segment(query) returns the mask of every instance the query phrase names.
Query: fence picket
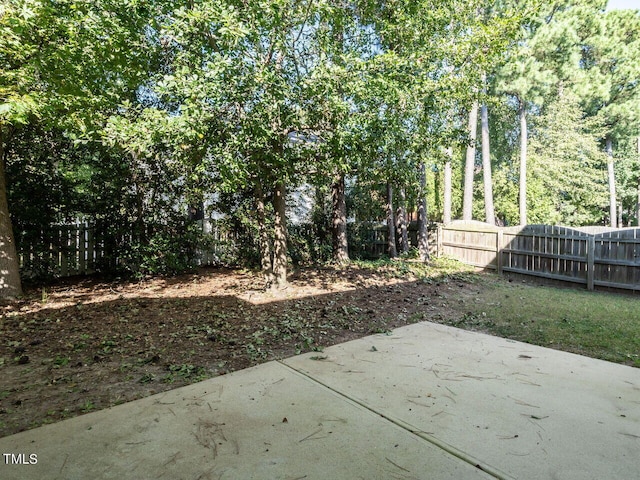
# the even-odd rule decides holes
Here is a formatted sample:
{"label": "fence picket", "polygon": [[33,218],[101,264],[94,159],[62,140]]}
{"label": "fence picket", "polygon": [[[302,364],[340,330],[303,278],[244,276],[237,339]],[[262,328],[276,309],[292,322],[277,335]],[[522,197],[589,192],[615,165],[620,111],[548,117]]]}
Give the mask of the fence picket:
{"label": "fence picket", "polygon": [[[599,287],[610,287],[640,291],[640,228],[612,230],[600,227],[571,228],[542,225],[530,225],[523,227],[496,227],[479,222],[456,221],[429,232],[429,243],[433,253],[440,255],[448,255],[475,266],[586,285],[589,290]],[[59,276],[94,273],[108,257],[111,263],[118,261],[111,254],[107,257],[104,241],[93,226],[85,222],[41,231],[40,242],[48,247],[44,250],[31,244],[20,246],[19,256],[22,268],[29,269],[37,262],[46,262]],[[198,265],[213,265],[226,255],[235,242],[235,237],[216,221],[204,221],[202,227],[212,238],[211,246],[198,252]],[[367,247],[374,256],[384,254],[386,246],[386,229],[373,226],[364,236],[370,243]]]}
{"label": "fence picket", "polygon": [[[540,225],[500,228],[474,222],[469,223],[459,221],[442,227],[442,238],[451,240],[443,242],[441,253],[452,256],[466,263],[484,268],[495,268],[499,271],[515,273],[575,283],[584,284],[591,290],[598,286],[640,291],[640,228],[613,230],[599,227],[574,229],[567,227]],[[504,238],[492,252],[493,258],[476,256],[477,244],[490,229]],[[459,235],[455,238],[449,237],[449,230]]]}

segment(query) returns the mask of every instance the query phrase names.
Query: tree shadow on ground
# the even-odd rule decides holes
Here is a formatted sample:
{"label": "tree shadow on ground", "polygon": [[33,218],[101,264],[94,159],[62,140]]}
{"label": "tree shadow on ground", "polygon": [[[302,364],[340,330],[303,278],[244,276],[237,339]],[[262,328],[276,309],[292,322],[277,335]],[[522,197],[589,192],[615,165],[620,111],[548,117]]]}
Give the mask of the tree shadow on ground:
{"label": "tree shadow on ground", "polygon": [[199,273],[168,279],[154,279],[144,282],[120,282],[82,281],[75,284],[66,281],[44,292],[33,290],[27,300],[4,309],[1,326],[0,363],[0,437],[37,426],[135,399],[274,359],[284,358],[375,333],[388,333],[391,329],[422,320],[448,321],[454,314],[446,305],[462,295],[473,295],[474,284],[444,276],[420,280],[355,269],[303,271],[292,276],[290,288],[279,292],[262,292],[257,287],[260,276],[250,272],[206,269]]}

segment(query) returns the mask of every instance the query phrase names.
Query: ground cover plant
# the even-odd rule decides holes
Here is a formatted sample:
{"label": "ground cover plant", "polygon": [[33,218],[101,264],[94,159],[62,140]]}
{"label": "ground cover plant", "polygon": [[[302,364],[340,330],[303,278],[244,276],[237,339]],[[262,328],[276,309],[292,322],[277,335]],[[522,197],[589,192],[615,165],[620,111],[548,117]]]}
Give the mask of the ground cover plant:
{"label": "ground cover plant", "polygon": [[538,286],[487,274],[472,273],[470,268],[449,260],[438,259],[430,265],[407,261],[354,262],[349,267],[302,269],[292,275],[287,290],[264,292],[260,274],[251,270],[208,269],[169,278],[156,277],[140,281],[107,281],[94,278],[70,279],[46,286],[31,287],[21,301],[4,304],[0,324],[0,437],[13,433],[107,407],[267,361],[310,351],[321,352],[326,346],[371,334],[389,334],[395,327],[426,320],[480,331],[638,366],[640,314],[634,312],[635,297]]}

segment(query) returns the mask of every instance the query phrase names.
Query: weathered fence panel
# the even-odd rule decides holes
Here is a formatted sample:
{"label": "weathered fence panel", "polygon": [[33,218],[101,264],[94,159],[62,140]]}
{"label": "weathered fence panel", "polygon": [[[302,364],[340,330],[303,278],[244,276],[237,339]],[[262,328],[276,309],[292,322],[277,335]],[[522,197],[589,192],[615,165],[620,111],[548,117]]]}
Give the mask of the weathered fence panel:
{"label": "weathered fence panel", "polygon": [[[359,235],[360,245],[354,245],[356,251],[370,258],[377,258],[388,254],[388,226],[383,223],[359,224]],[[428,243],[430,255],[438,256],[439,233],[437,224],[433,223],[428,225]],[[417,222],[413,221],[407,225],[409,243],[410,247],[418,247],[418,227]],[[397,243],[399,249],[401,233],[400,229],[396,229]],[[354,227],[350,224],[349,229]]]}
{"label": "weathered fence panel", "polygon": [[[478,222],[457,221],[429,231],[429,246],[432,254],[447,255],[474,266],[584,285],[589,289],[604,287],[640,291],[640,228],[614,229],[603,227],[574,228],[544,225],[501,228]],[[18,253],[23,274],[27,276],[41,274],[43,270],[60,277],[95,273],[110,256],[105,250],[105,242],[89,223],[78,223],[73,225],[59,225],[43,231],[30,243],[24,243]],[[203,221],[203,232],[209,235],[210,242],[197,252],[196,264],[204,266],[218,263],[233,250],[235,243],[233,232],[217,221]],[[387,246],[387,228],[382,225],[370,225],[360,232],[361,249],[374,258],[385,254]],[[411,224],[409,230],[412,245],[417,245],[416,226]],[[33,242],[39,243],[37,249]]]}
{"label": "weathered fence panel", "polygon": [[631,288],[635,290],[640,290],[640,228],[633,228],[601,233],[594,236],[594,285],[616,288]]}
{"label": "weathered fence panel", "polygon": [[503,244],[501,252],[501,271],[537,276],[576,283],[587,284],[587,244],[588,234],[565,227],[542,225],[528,225],[524,227],[503,228]]}
{"label": "weathered fence panel", "polygon": [[[113,251],[107,251],[105,240],[96,227],[89,222],[66,225],[53,225],[32,239],[20,238],[18,255],[23,277],[39,277],[48,276],[63,277],[90,274],[105,268],[114,268],[120,260],[114,257]],[[207,219],[199,221],[207,240],[195,253],[194,263],[199,266],[217,265],[230,260],[237,252],[237,235],[223,222]],[[350,246],[356,255],[362,255],[366,258],[378,258],[387,253],[387,229],[384,224],[374,223],[366,224],[357,224],[357,236],[350,239],[357,242]],[[429,230],[429,245],[431,255],[437,255],[438,238],[436,224],[431,224]],[[417,222],[411,222],[408,229],[410,244],[417,247]],[[349,231],[353,234],[354,224],[349,224]],[[294,227],[301,231],[305,229],[303,225]],[[119,239],[125,243],[132,239]]]}
{"label": "weathered fence panel", "polygon": [[540,225],[500,228],[478,222],[465,222],[457,221],[442,227],[442,254],[449,255],[465,263],[483,268],[495,269],[501,272],[509,272],[586,285],[589,290],[598,286],[640,291],[640,228],[614,229],[603,227],[570,228],[560,226]]}
{"label": "weathered fence panel", "polygon": [[453,222],[440,230],[441,240],[437,243],[440,245],[442,254],[456,258],[467,264],[483,268],[498,269],[497,255],[498,249],[498,233],[499,229],[480,222]]}
{"label": "weathered fence panel", "polygon": [[[41,231],[37,238],[32,238],[19,244],[18,256],[23,276],[28,277],[40,277],[45,276],[66,277],[76,275],[86,275],[94,273],[102,267],[114,268],[120,260],[108,252],[103,236],[96,229],[95,225],[86,222],[66,225],[54,225],[47,229]],[[203,232],[209,234],[210,240],[203,248],[197,251],[195,261],[197,265],[212,265],[218,263],[226,255],[234,241],[232,233],[215,221],[205,220],[202,224]]]}
{"label": "weathered fence panel", "polygon": [[[37,239],[21,246],[18,252],[19,261],[24,275],[29,276],[41,274],[45,271],[51,274],[64,277],[68,276],[90,274],[95,272],[97,263],[103,256],[103,247],[100,243],[95,241],[94,227],[85,222],[67,225],[55,225],[46,230],[42,230]],[[40,245],[36,248],[35,241]]]}

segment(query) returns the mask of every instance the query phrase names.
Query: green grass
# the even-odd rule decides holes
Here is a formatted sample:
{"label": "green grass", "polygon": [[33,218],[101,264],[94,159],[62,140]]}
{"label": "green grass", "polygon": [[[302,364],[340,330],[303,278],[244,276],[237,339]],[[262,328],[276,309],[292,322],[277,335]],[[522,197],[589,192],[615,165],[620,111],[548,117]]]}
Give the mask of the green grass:
{"label": "green grass", "polygon": [[373,269],[395,277],[403,277],[410,274],[426,283],[464,282],[472,285],[473,294],[457,294],[449,298],[447,305],[454,310],[446,323],[465,329],[482,331],[493,335],[633,366],[640,368],[640,298],[630,294],[620,294],[605,292],[591,292],[578,288],[536,285],[533,279],[529,281],[516,280],[512,282],[494,273],[480,274],[474,273],[474,269],[452,259],[436,258],[428,264],[412,261],[383,259],[371,262],[355,262],[360,268]]}
{"label": "green grass", "polygon": [[384,273],[390,277],[404,278],[411,275],[426,282],[436,281],[440,282],[455,281],[460,280],[472,282],[477,278],[474,267],[468,266],[461,263],[456,260],[446,257],[438,258],[434,257],[427,263],[416,260],[406,260],[399,258],[392,260],[384,257],[377,260],[355,260],[350,263],[364,270],[374,270],[378,273]]}
{"label": "green grass", "polygon": [[475,284],[478,288],[478,294],[452,303],[460,317],[450,324],[463,328],[479,330],[502,337],[581,354],[614,362],[640,367],[640,300],[631,295],[587,291],[577,289],[534,285],[518,281],[510,282],[494,274],[481,275],[482,280]]}

